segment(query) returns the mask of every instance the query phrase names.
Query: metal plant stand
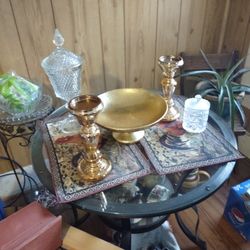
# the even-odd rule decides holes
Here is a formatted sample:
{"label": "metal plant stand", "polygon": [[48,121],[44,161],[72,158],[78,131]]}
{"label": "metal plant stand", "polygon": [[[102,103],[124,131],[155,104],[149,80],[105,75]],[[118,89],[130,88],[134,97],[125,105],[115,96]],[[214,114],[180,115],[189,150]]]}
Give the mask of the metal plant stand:
{"label": "metal plant stand", "polygon": [[23,139],[19,144],[20,147],[25,147],[29,146],[32,135],[35,133],[36,129],[37,122],[45,117],[53,111],[52,104],[52,99],[49,95],[44,95],[37,108],[36,111],[30,114],[25,114],[17,116],[14,116],[1,111],[0,116],[0,138],[3,148],[4,152],[6,156],[0,156],[0,160],[1,159],[9,161],[9,162],[14,174],[21,192],[26,203],[28,203],[27,197],[25,196],[23,187],[18,176],[17,169],[18,168],[24,171],[21,165],[16,161],[12,157],[9,147],[9,142],[14,139],[19,138]]}

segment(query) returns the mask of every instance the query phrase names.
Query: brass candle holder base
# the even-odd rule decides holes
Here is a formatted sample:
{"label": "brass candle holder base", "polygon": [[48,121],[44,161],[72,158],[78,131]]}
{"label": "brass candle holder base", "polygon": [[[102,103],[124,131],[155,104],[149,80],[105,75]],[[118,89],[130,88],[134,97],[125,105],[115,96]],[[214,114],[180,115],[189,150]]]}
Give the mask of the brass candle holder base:
{"label": "brass candle holder base", "polygon": [[129,144],[137,142],[144,137],[145,132],[143,131],[145,130],[140,130],[142,131],[128,132],[112,132],[112,136],[119,142],[125,144]]}
{"label": "brass candle holder base", "polygon": [[98,144],[100,136],[100,131],[99,127],[95,123],[95,119],[97,115],[103,108],[102,102],[100,98],[96,96],[84,95],[73,98],[68,104],[68,108],[71,113],[76,116],[81,126],[82,124],[80,134],[83,142],[84,148],[84,158],[78,164],[78,172],[80,176],[83,180],[87,182],[91,182],[100,181],[108,175],[112,169],[111,162],[107,158],[103,156],[98,148]]}
{"label": "brass candle holder base", "polygon": [[179,119],[180,114],[178,110],[173,106],[171,107],[170,107],[167,113],[163,118],[162,120],[169,121],[173,121],[177,119],[178,117]]}
{"label": "brass candle holder base", "polygon": [[98,160],[99,161],[91,162],[86,161],[88,160],[83,159],[79,162],[78,167],[78,172],[83,180],[87,181],[88,182],[94,182],[99,181],[103,179],[109,174],[112,169],[112,167],[111,163],[107,158],[103,157]]}

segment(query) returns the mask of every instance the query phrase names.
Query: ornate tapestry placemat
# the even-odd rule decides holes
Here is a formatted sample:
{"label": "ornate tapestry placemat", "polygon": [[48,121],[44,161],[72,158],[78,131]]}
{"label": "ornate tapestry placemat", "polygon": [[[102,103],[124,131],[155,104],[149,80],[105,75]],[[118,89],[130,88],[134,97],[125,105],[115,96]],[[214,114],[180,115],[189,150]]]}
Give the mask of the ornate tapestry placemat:
{"label": "ornate tapestry placemat", "polygon": [[148,174],[154,171],[145,157],[135,145],[131,145],[129,146],[120,144],[114,140],[110,132],[106,130],[102,130],[102,136],[100,144],[100,149],[103,154],[108,156],[112,163],[112,170],[110,174],[101,181],[92,184],[88,183],[85,183],[79,178],[77,170],[77,164],[82,156],[83,149],[80,136],[76,131],[69,134],[65,134],[62,129],[65,117],[61,117],[61,118],[48,121],[41,125],[43,130],[43,134],[49,157],[53,182],[54,184],[55,192],[59,202],[68,202],[88,196],[137,178]]}
{"label": "ornate tapestry placemat", "polygon": [[[244,157],[214,128],[208,124],[207,128],[203,133],[197,134],[192,134],[185,131],[182,127],[182,116],[179,119],[173,122],[161,122],[145,131],[145,136],[140,142],[144,150],[158,174],[167,174],[194,168],[202,167],[235,160]],[[175,104],[182,115],[183,113],[183,104],[184,100],[180,97],[175,97]]]}
{"label": "ornate tapestry placemat", "polygon": [[[49,157],[55,192],[59,202],[68,202],[83,198],[126,182],[149,174],[156,171],[159,174],[167,174],[231,161],[244,157],[214,128],[208,124],[207,128],[203,133],[197,134],[187,133],[182,127],[182,117],[171,123],[161,122],[154,126],[145,130],[145,137],[136,144],[128,145],[120,144],[114,140],[110,132],[104,129],[101,130],[102,137],[100,141],[100,149],[103,154],[108,156],[112,163],[113,168],[111,173],[103,180],[93,184],[85,183],[79,178],[77,170],[77,163],[83,156],[83,148],[81,144],[81,138],[77,129],[73,132],[69,131],[65,134],[65,126],[62,130],[68,115],[51,120],[47,120],[41,125],[45,142]],[[182,115],[183,107],[184,99],[176,96],[175,103]]]}

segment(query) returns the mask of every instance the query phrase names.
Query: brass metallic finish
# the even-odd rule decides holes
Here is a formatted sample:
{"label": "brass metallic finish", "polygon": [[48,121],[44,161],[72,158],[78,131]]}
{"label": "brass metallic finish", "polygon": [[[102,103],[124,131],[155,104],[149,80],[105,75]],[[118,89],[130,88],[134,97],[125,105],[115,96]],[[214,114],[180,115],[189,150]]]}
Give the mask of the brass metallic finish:
{"label": "brass metallic finish", "polygon": [[79,162],[78,167],[78,172],[83,180],[87,181],[88,182],[94,182],[102,180],[111,170],[112,169],[111,162],[107,159],[104,157],[100,157],[96,163],[96,161],[92,163],[93,162],[88,162],[87,160],[83,159]]}
{"label": "brass metallic finish", "polygon": [[113,137],[118,141],[122,143],[133,143],[140,140],[144,135],[144,129],[153,125],[162,119],[165,114],[167,110],[167,105],[164,99],[159,95],[141,88],[125,88],[121,89],[117,89],[106,92],[100,95],[99,96],[104,106],[104,110],[97,115],[96,123],[103,127],[113,131]]}
{"label": "brass metallic finish", "polygon": [[103,105],[101,99],[96,96],[87,95],[83,95],[74,98],[69,102],[67,107],[72,114],[76,116],[80,124],[82,125],[80,134],[83,140],[84,150],[84,159],[79,162],[78,167],[78,171],[80,175],[83,180],[89,182],[93,182],[101,180],[110,173],[111,169],[112,169],[111,162],[101,154],[100,150],[97,148],[100,136],[100,131],[99,127],[95,123],[95,119],[97,114],[103,109]]}
{"label": "brass metallic finish", "polygon": [[121,132],[123,133],[116,132],[112,132],[113,137],[118,141],[125,144],[135,143],[136,142],[143,138],[145,133],[144,134],[144,130],[139,130],[141,131],[129,132]]}
{"label": "brass metallic finish", "polygon": [[162,56],[158,58],[158,63],[163,72],[162,74],[163,76],[163,80],[162,78],[161,82],[163,93],[164,98],[168,106],[168,111],[164,117],[163,119],[167,121],[172,121],[177,119],[180,115],[177,109],[174,104],[173,97],[172,99],[177,83],[174,78],[175,73],[178,68],[184,64],[183,60],[181,57],[169,56]]}

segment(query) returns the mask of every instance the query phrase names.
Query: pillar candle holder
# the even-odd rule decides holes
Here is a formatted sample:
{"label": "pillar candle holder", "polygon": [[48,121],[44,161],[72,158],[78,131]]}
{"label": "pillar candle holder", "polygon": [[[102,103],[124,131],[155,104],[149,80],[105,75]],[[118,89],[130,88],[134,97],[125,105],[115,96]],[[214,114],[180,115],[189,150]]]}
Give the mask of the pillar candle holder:
{"label": "pillar candle holder", "polygon": [[81,177],[85,181],[90,182],[94,182],[99,181],[109,174],[112,168],[111,162],[105,157],[102,154],[98,148],[98,144],[100,136],[100,131],[99,127],[95,124],[95,119],[98,113],[103,109],[103,105],[100,98],[96,96],[90,95],[83,95],[74,98],[70,100],[67,107],[70,112],[77,117],[78,120],[81,125],[80,134],[83,140],[84,150],[84,157],[78,164],[78,171]]}
{"label": "pillar candle holder", "polygon": [[166,114],[163,119],[163,120],[170,121],[176,120],[180,115],[179,111],[177,109],[174,104],[173,97],[173,96],[177,83],[174,78],[175,73],[178,68],[184,64],[183,60],[181,57],[169,56],[160,56],[158,60],[158,63],[163,72],[162,75],[163,75],[163,79],[161,81],[163,96],[167,104],[168,108],[168,110]]}

